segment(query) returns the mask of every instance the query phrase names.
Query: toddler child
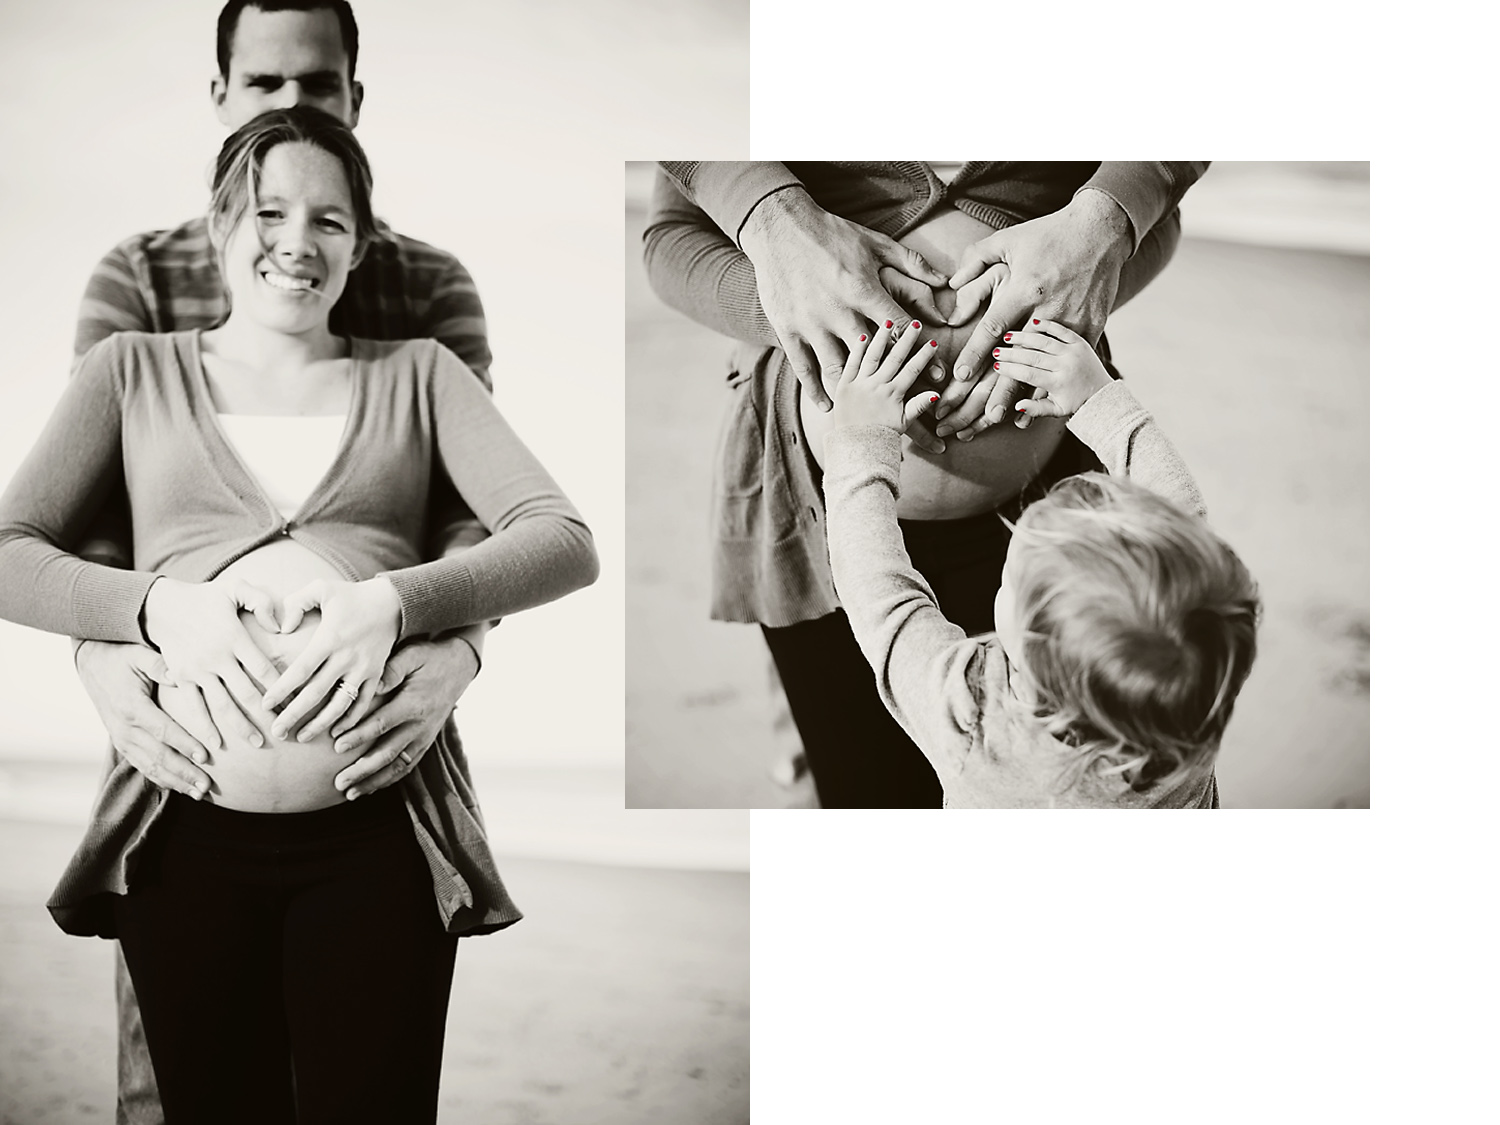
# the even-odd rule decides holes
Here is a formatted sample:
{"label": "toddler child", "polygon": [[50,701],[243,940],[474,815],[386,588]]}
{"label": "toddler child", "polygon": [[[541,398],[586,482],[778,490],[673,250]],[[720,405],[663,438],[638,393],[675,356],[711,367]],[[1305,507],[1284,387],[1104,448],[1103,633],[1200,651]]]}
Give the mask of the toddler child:
{"label": "toddler child", "polygon": [[834,397],[834,429],[824,449],[828,536],[835,585],[887,708],[931,761],[945,789],[945,807],[1218,807],[1213,763],[1233,704],[1254,659],[1260,606],[1256,586],[1236,554],[1205,526],[1203,500],[1185,464],[1125,384],[1111,379],[1087,341],[1059,323],[1036,319],[996,350],[996,369],[1038,389],[1015,406],[1020,414],[1061,417],[1110,471],[1069,477],[1024,511],[1014,528],[995,604],[995,635],[973,639],[943,617],[927,584],[910,565],[897,523],[902,428],[938,400],[929,390],[904,401],[928,359],[929,344],[911,327],[894,340],[879,330],[853,347]]}

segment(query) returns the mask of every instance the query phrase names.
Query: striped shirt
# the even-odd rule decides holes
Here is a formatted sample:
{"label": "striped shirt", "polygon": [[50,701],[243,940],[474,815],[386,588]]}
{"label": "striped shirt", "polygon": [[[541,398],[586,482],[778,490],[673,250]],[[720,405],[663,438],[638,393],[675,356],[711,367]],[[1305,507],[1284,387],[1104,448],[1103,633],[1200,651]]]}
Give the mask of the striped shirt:
{"label": "striped shirt", "polygon": [[[346,288],[331,312],[330,327],[335,334],[378,340],[435,338],[457,354],[491,390],[490,355],[483,309],[472,278],[455,256],[399,234],[380,224],[380,235],[369,247],[363,261],[350,273]],[[122,330],[161,333],[219,326],[228,316],[229,301],[208,236],[206,218],[200,217],[171,230],[146,232],[125,240],[107,254],[91,276],[82,301],[74,347],[74,367],[96,343]]]}
{"label": "striped shirt", "polygon": [[[395,233],[382,223],[360,264],[351,271],[344,291],[329,315],[333,333],[372,340],[436,339],[457,354],[491,392],[490,356],[483,307],[470,274],[454,256],[427,244]],[[144,232],[121,242],[103,258],[88,281],[80,309],[74,345],[74,371],[92,346],[120,331],[163,333],[216,327],[228,318],[229,300],[208,235],[207,220],[202,216],[171,230]],[[429,507],[430,527],[429,557],[437,558],[452,549],[472,545],[487,534],[445,477],[438,479]],[[131,566],[129,507],[122,492],[102,506],[79,551],[91,559],[127,568]]]}

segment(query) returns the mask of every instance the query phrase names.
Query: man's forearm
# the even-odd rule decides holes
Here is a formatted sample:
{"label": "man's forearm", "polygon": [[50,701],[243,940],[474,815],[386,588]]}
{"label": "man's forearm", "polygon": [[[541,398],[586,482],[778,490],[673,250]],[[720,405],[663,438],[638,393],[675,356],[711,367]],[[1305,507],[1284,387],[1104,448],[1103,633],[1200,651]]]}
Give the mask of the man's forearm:
{"label": "man's forearm", "polygon": [[485,639],[490,629],[499,623],[499,619],[476,624],[443,634],[434,639],[441,641],[446,640],[459,642],[467,645],[473,652],[475,660],[475,673],[476,677],[482,666],[482,659]]}

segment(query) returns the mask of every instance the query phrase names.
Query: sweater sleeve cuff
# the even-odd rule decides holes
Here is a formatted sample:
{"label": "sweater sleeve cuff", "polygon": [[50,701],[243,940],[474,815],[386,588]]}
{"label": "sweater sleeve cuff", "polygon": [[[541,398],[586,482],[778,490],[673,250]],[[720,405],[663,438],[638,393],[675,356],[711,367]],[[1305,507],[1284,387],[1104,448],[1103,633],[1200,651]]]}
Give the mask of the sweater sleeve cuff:
{"label": "sweater sleeve cuff", "polygon": [[156,573],[98,567],[92,567],[80,576],[74,588],[73,601],[76,623],[75,633],[80,637],[122,643],[148,644],[140,625],[144,603],[151,586],[161,576]]}
{"label": "sweater sleeve cuff", "polygon": [[1099,190],[1118,204],[1129,219],[1132,229],[1132,253],[1137,249],[1149,231],[1174,210],[1189,187],[1201,176],[1207,164],[1200,162],[1102,162],[1092,178],[1078,190]]}
{"label": "sweater sleeve cuff", "polygon": [[471,576],[465,566],[449,558],[382,574],[395,587],[401,607],[401,622],[398,642],[417,636],[434,634],[471,620],[474,601],[474,590]]}
{"label": "sweater sleeve cuff", "polygon": [[1067,420],[1067,428],[1092,449],[1096,449],[1123,426],[1131,425],[1145,411],[1124,380],[1113,380],[1094,394]]}
{"label": "sweater sleeve cuff", "polygon": [[749,161],[705,161],[695,165],[664,163],[664,168],[677,179],[693,202],[710,216],[718,227],[738,244],[741,229],[755,207],[768,196],[788,188],[800,186],[800,182],[782,163]]}

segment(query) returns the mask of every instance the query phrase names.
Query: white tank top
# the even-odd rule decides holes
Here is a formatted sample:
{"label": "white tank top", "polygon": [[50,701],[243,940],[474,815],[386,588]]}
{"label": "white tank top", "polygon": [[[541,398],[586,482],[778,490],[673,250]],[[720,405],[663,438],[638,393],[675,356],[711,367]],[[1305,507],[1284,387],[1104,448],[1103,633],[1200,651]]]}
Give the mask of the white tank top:
{"label": "white tank top", "polygon": [[220,424],[241,459],[283,517],[291,518],[329,470],[338,451],[346,423],[346,415],[290,416],[272,416],[237,414],[218,414]]}

